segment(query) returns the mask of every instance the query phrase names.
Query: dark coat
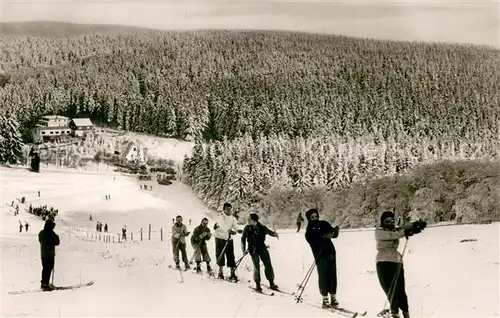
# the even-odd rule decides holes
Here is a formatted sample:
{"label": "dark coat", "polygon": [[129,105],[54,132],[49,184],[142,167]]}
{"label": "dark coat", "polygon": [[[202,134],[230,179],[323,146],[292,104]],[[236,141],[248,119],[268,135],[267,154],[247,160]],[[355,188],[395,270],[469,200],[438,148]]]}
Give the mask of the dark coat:
{"label": "dark coat", "polygon": [[45,223],[44,229],[40,231],[38,236],[40,245],[41,253],[41,258],[55,258],[55,246],[59,246],[60,242],[59,236],[53,231],[55,227],[55,223],[51,220],[47,220]]}
{"label": "dark coat", "polygon": [[275,232],[258,222],[256,226],[249,225],[245,226],[241,239],[242,245],[243,250],[246,248],[246,244],[248,241],[248,250],[251,254],[260,252],[264,249],[267,248],[265,244],[265,239],[266,235],[269,235],[275,237],[277,236],[276,232]]}
{"label": "dark coat", "polygon": [[[210,239],[211,237],[211,232],[208,226],[204,226],[200,224],[200,225],[195,228],[191,237],[191,243],[193,244],[197,244],[197,245],[205,243],[206,245],[206,241]],[[202,238],[201,236],[203,233],[208,233]]]}
{"label": "dark coat", "polygon": [[325,235],[333,232],[333,238],[338,237],[338,228],[333,228],[327,221],[323,220],[309,221],[308,225],[306,229],[305,237],[311,248],[315,259],[335,254],[335,249],[333,244],[330,238],[326,238]]}

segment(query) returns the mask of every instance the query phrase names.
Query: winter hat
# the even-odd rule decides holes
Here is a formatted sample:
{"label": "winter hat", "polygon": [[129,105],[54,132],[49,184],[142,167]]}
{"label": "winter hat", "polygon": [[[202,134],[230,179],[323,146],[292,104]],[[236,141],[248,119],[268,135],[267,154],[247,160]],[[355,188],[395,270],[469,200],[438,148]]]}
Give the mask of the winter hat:
{"label": "winter hat", "polygon": [[380,225],[383,225],[385,220],[386,219],[390,217],[394,218],[394,213],[391,211],[385,211],[381,214],[380,221]]}
{"label": "winter hat", "polygon": [[315,208],[311,208],[313,209],[309,209],[306,213],[306,217],[308,221],[312,221],[311,220],[310,218],[312,214],[317,214],[319,218],[319,213],[317,209]]}
{"label": "winter hat", "polygon": [[55,227],[55,222],[49,219],[45,222],[44,229],[46,231],[52,231]]}
{"label": "winter hat", "polygon": [[258,222],[259,218],[259,216],[255,213],[251,213],[249,216],[249,218],[253,221]]}

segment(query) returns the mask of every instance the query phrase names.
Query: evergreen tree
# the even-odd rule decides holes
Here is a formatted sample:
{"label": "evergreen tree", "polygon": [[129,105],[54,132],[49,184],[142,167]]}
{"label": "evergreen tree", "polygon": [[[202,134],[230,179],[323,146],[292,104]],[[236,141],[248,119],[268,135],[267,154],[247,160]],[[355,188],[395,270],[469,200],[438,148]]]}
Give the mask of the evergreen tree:
{"label": "evergreen tree", "polygon": [[0,117],[0,131],[1,135],[0,142],[0,162],[5,163],[15,164],[21,162],[23,158],[23,147],[24,145],[21,134],[19,124],[16,118],[12,117],[6,118],[3,114]]}

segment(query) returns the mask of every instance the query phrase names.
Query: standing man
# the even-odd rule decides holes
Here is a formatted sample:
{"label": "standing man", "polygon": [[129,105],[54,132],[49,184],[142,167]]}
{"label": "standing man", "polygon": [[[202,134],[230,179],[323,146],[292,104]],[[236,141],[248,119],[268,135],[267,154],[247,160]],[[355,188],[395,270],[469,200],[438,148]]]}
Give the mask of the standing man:
{"label": "standing man", "polygon": [[40,245],[41,253],[42,268],[41,289],[44,291],[49,291],[54,289],[53,285],[49,284],[52,271],[53,271],[55,263],[55,246],[59,246],[60,242],[59,236],[53,231],[55,227],[55,222],[49,219],[45,222],[44,229],[40,231],[38,236]]}
{"label": "standing man", "polygon": [[191,233],[187,231],[187,227],[182,223],[183,219],[182,216],[178,215],[175,220],[176,221],[172,227],[172,240],[173,258],[176,265],[176,269],[180,269],[179,252],[181,252],[182,260],[185,264],[185,270],[191,269],[187,258],[186,245],[186,237]]}
{"label": "standing man", "polygon": [[297,234],[300,231],[302,223],[304,220],[304,219],[301,213],[299,213],[299,214],[296,221],[297,227]]}
{"label": "standing man", "polygon": [[[314,208],[306,211],[306,216],[308,223],[306,230],[305,237],[310,246],[315,259],[315,263],[317,268],[320,294],[322,295],[322,308],[338,307],[338,302],[336,298],[337,284],[336,261],[336,252],[333,244],[331,240],[333,238],[337,238],[339,233],[339,228],[337,225],[334,229],[326,220],[319,220],[319,212]],[[329,304],[328,294],[330,294],[330,302]]]}
{"label": "standing man", "polygon": [[224,203],[223,209],[223,213],[220,214],[217,221],[214,226],[215,234],[215,242],[217,262],[219,269],[218,279],[224,279],[223,268],[226,264],[227,259],[227,266],[231,269],[229,280],[237,281],[238,279],[235,273],[236,267],[234,251],[234,243],[231,236],[244,231],[238,228],[237,219],[231,214],[232,206],[230,203]]}
{"label": "standing man", "polygon": [[201,224],[194,229],[191,238],[191,243],[194,250],[194,256],[196,263],[196,272],[201,274],[201,266],[202,257],[207,267],[207,272],[212,276],[212,269],[210,265],[211,259],[208,253],[207,245],[207,241],[211,238],[211,232],[208,226],[208,219],[205,217],[201,220]]}
{"label": "standing man", "polygon": [[[248,225],[244,228],[243,233],[241,238],[243,254],[250,253],[254,269],[253,278],[256,285],[255,290],[261,292],[262,290],[261,286],[260,261],[264,264],[266,278],[269,282],[270,289],[278,290],[278,286],[274,282],[274,273],[269,252],[267,247],[265,244],[265,238],[267,234],[273,237],[280,238],[277,232],[271,230],[259,222],[259,218],[257,214],[251,213],[248,219]],[[248,241],[248,250],[246,250],[246,244]]]}

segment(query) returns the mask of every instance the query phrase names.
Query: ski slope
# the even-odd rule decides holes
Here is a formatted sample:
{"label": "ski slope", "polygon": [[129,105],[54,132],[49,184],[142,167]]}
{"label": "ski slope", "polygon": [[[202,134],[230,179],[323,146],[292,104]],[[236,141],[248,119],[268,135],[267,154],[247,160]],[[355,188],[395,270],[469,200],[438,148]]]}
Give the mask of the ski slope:
{"label": "ski slope", "polygon": [[[184,216],[185,223],[192,217],[191,232],[204,216],[213,215],[184,184],[176,183],[167,187],[153,186],[153,191],[141,191],[137,182],[132,178],[114,173],[111,168],[101,166],[99,171],[83,171],[49,168],[42,168],[41,174],[34,174],[22,169],[0,167],[1,197],[1,317],[74,316],[84,317],[123,316],[227,317],[328,317],[336,316],[306,304],[295,304],[293,297],[281,294],[272,297],[255,294],[246,286],[252,284],[251,261],[246,256],[237,272],[243,283],[235,284],[217,281],[188,272],[182,273],[168,268],[172,261],[169,239],[172,220],[178,213]],[[499,223],[487,225],[471,225],[428,228],[421,234],[410,238],[405,256],[406,283],[412,317],[498,317],[499,297]],[[338,299],[343,307],[360,311],[368,310],[369,316],[375,316],[384,306],[385,299],[375,273],[375,244],[372,230],[342,231],[334,242],[337,250],[339,283]],[[59,208],[59,217],[72,226],[64,226],[60,220],[55,230],[61,236],[61,246],[57,249],[54,284],[67,285],[94,280],[95,285],[72,291],[60,291],[14,295],[8,292],[39,287],[41,267],[37,234],[43,227],[42,221],[24,211],[31,202],[35,206],[45,204]],[[281,230],[279,239],[267,238],[276,275],[276,283],[284,290],[294,293],[312,262],[312,256],[304,238],[304,232],[298,233],[292,230]],[[121,226],[126,225],[129,232],[135,232],[151,223],[154,231],[164,227],[166,240],[160,241],[156,232],[152,240],[117,243],[105,243],[86,237],[94,230],[96,219],[108,224],[112,233],[119,233]],[[303,295],[306,301],[320,303],[315,271]],[[20,205],[20,214],[15,217],[10,202],[25,195],[28,203]],[[30,223],[29,233],[19,233],[19,221]],[[235,247],[237,258],[241,256],[239,239]],[[214,260],[213,238],[209,243],[209,250]],[[107,202],[104,198],[104,194],[110,194],[112,199]],[[192,248],[188,243],[188,257],[192,256]],[[94,222],[88,220],[89,214],[93,214]],[[465,238],[476,240],[461,243]],[[42,196],[36,197],[39,189]]]}

